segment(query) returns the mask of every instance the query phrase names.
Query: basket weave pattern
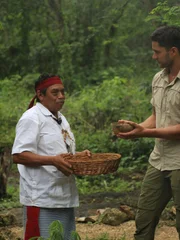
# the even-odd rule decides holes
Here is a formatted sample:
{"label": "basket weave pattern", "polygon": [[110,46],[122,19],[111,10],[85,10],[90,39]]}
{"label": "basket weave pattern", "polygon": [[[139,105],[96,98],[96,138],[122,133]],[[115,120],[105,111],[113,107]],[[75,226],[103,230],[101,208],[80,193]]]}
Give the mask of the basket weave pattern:
{"label": "basket weave pattern", "polygon": [[94,153],[93,152],[92,157],[77,155],[73,155],[70,160],[69,158],[68,160],[71,164],[72,165],[73,173],[76,175],[81,175],[79,176],[86,175],[95,175],[106,174],[111,173],[116,171],[119,165],[121,155],[120,154],[110,153]]}

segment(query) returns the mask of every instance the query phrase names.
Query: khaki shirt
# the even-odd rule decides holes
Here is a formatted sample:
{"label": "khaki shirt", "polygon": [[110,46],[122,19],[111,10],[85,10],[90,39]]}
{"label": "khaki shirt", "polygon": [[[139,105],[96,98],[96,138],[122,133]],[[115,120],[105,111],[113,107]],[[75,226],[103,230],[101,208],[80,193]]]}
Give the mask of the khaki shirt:
{"label": "khaki shirt", "polygon": [[[180,124],[180,70],[175,80],[169,83],[168,75],[165,69],[155,74],[152,84],[152,96],[151,103],[155,109],[156,117],[156,128],[164,128],[170,126],[177,125],[175,124]],[[180,169],[180,140],[155,139],[155,144],[154,149],[151,154],[149,160],[150,164],[156,168],[162,171],[167,170],[171,170]]]}

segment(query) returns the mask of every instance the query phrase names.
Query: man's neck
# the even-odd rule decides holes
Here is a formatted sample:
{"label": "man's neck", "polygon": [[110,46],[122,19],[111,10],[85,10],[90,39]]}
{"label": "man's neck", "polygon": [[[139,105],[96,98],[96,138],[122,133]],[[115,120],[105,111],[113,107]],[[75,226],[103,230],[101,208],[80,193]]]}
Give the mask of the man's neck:
{"label": "man's neck", "polygon": [[175,79],[178,74],[180,70],[180,59],[179,62],[172,64],[174,65],[167,69],[168,71],[169,78],[169,82],[171,82]]}

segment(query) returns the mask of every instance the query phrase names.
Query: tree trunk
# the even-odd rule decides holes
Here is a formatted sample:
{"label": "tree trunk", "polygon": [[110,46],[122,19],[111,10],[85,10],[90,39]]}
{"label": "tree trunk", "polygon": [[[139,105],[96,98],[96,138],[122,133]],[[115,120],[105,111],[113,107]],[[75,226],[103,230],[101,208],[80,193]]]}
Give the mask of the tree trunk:
{"label": "tree trunk", "polygon": [[7,186],[7,182],[12,161],[11,160],[11,153],[10,148],[3,148],[1,149],[0,150],[0,198],[2,198],[6,196],[7,194],[6,190]]}

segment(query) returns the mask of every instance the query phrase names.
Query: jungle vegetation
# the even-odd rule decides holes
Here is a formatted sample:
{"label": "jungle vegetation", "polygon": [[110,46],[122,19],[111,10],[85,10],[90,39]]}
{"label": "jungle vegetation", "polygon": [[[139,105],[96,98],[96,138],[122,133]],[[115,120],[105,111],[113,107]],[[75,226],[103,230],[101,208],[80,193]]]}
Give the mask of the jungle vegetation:
{"label": "jungle vegetation", "polygon": [[14,140],[16,123],[22,114],[27,108],[29,102],[34,94],[34,82],[41,73],[46,72],[60,75],[64,83],[66,91],[66,102],[62,112],[70,123],[76,138],[77,150],[89,149],[93,152],[116,152],[122,154],[121,167],[139,169],[145,168],[154,143],[154,139],[114,140],[112,136],[111,123],[120,119],[126,119],[138,122],[142,121],[151,114],[151,83],[153,75],[160,70],[158,64],[152,60],[152,55],[150,35],[157,27],[164,25],[179,25],[180,5],[176,0],[163,1],[151,0],[56,0],[18,0],[1,0],[0,15],[0,147],[1,153],[5,147],[11,148]]}

